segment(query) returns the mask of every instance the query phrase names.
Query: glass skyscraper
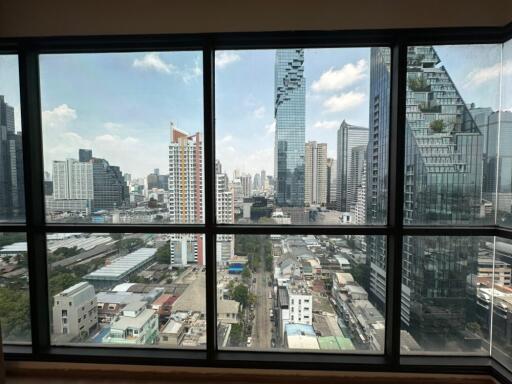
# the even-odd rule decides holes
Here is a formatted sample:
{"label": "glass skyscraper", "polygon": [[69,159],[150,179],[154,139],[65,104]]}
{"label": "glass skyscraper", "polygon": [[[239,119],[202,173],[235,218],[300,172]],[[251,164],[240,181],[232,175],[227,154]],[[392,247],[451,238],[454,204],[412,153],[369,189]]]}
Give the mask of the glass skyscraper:
{"label": "glass skyscraper", "polygon": [[[480,220],[480,209],[482,178],[482,136],[467,107],[445,68],[439,64],[440,60],[434,48],[430,46],[420,47],[409,47],[408,53],[406,113],[406,144],[404,186],[404,224],[438,224],[451,225],[474,224]],[[476,302],[476,288],[472,282],[477,272],[478,242],[476,238],[443,238],[415,236],[405,236],[403,243],[403,262],[401,319],[403,326],[426,348],[435,348],[447,340],[460,338],[472,316],[471,304]],[[370,135],[368,146],[368,190],[367,219],[369,223],[385,221],[385,210],[375,205],[374,198],[387,182],[387,170],[379,168],[372,160],[388,145],[384,146]],[[382,93],[383,89],[389,90],[389,71],[382,70],[389,66],[389,56],[372,48],[372,65],[370,120],[378,113],[376,97],[380,104],[390,102],[382,100],[382,96],[389,98],[389,92]],[[370,265],[370,289],[381,302],[384,298],[385,248],[369,237],[367,252]],[[376,123],[380,131],[389,130],[389,123]],[[458,344],[455,348],[465,347]]]}
{"label": "glass skyscraper", "polygon": [[305,89],[304,66],[304,49],[282,49],[276,51],[275,72],[275,107],[274,114],[276,122],[275,137],[275,153],[276,201],[279,206],[304,207],[304,162],[305,140]]}

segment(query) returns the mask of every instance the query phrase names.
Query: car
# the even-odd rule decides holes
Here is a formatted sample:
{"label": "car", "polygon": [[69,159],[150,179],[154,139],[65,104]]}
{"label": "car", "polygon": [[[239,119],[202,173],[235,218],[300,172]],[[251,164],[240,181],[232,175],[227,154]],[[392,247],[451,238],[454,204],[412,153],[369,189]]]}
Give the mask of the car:
{"label": "car", "polygon": [[247,347],[251,347],[252,345],[252,337],[248,337],[247,340]]}
{"label": "car", "polygon": [[256,279],[255,277],[252,279],[252,283],[256,283]]}

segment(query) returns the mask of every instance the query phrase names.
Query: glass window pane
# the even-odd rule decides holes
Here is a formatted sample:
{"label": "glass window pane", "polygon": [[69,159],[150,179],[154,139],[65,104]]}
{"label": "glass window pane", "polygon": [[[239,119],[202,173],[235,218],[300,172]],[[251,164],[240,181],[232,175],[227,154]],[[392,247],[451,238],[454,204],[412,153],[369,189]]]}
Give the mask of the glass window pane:
{"label": "glass window pane", "polygon": [[479,292],[478,299],[482,306],[487,308],[489,315],[491,304],[493,309],[492,316],[487,316],[487,323],[492,322],[492,356],[510,369],[512,368],[512,285],[511,281],[512,267],[512,240],[498,237],[495,237],[495,261],[493,267],[493,271],[494,279],[488,274],[481,284],[481,288]]}
{"label": "glass window pane", "polygon": [[404,224],[453,224],[460,225],[493,224],[496,207],[496,171],[492,164],[496,162],[496,130],[499,117],[500,51],[501,45],[440,46],[414,46],[408,48],[406,115],[406,148],[404,170]]}
{"label": "glass window pane", "polygon": [[[380,236],[243,235],[217,235],[217,307],[218,343],[220,349],[238,349],[321,352],[326,353],[383,353],[385,326],[385,258],[386,237]],[[368,247],[383,246],[382,260],[368,259],[366,252]]]}
{"label": "glass window pane", "polygon": [[22,135],[20,107],[19,80],[18,57],[14,55],[0,55],[0,222],[21,222],[25,221],[24,175],[23,170]]}
{"label": "glass window pane", "polygon": [[[502,104],[500,117],[499,136],[499,149],[498,192],[498,215],[497,222],[501,225],[512,226],[512,68],[512,41],[509,40],[503,47],[502,76]],[[494,163],[490,164],[496,164],[496,157],[494,157]]]}
{"label": "glass window pane", "polygon": [[8,344],[31,343],[31,336],[28,264],[26,234],[21,232],[4,232],[0,234],[0,325],[4,344]]}
{"label": "glass window pane", "polygon": [[[489,306],[482,302],[480,295],[484,294],[483,283],[493,276],[494,245],[492,237],[436,236],[405,236],[403,246],[402,294],[401,317],[402,322],[401,341],[401,351],[405,354],[432,353],[449,354],[466,354],[489,355]],[[410,340],[415,340],[410,346],[406,345]]]}
{"label": "glass window pane", "polygon": [[390,50],[386,48],[298,49],[231,51],[216,51],[216,151],[218,159],[216,165],[218,210],[217,219],[218,223],[327,225],[346,224],[386,224],[390,76]]}
{"label": "glass window pane", "polygon": [[76,344],[95,346],[108,346],[182,348],[206,349],[206,310],[204,236],[199,234],[144,234],[122,233],[103,234],[69,233],[54,233],[47,236],[48,252],[48,279],[51,320],[51,340],[53,345]]}
{"label": "glass window pane", "polygon": [[51,54],[40,55],[44,161],[46,194],[46,217],[48,222],[141,223],[197,224],[204,222],[203,170],[203,103],[202,56],[200,52],[153,52],[145,53]]}

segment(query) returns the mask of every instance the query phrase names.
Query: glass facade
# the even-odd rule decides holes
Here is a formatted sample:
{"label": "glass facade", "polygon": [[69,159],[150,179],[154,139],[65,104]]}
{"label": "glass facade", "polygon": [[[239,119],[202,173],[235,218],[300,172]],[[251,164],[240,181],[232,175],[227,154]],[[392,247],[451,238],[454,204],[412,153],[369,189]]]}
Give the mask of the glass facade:
{"label": "glass facade", "polygon": [[275,133],[275,154],[274,158],[275,164],[274,170],[276,177],[276,203],[282,206],[304,207],[304,154],[305,132],[305,87],[304,66],[304,49],[282,49],[276,51],[275,72],[275,107],[274,111],[276,124]]}

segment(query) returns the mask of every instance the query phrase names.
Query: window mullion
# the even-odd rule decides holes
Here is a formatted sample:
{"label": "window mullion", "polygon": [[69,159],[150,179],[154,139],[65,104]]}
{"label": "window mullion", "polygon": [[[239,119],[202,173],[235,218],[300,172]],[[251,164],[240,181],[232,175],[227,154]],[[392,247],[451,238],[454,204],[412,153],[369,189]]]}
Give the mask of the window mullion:
{"label": "window mullion", "polygon": [[44,209],[43,168],[41,118],[39,70],[38,54],[30,45],[22,46],[19,58],[21,115],[23,130],[22,140],[23,144],[24,179],[25,189],[28,257],[30,290],[32,339],[33,353],[37,356],[48,349],[50,345],[48,295],[47,284],[46,239],[44,231],[45,218]]}
{"label": "window mullion", "polygon": [[386,343],[385,352],[388,362],[395,367],[399,365],[400,357],[400,340],[401,288],[403,213],[404,192],[403,188],[405,145],[405,108],[406,86],[407,56],[407,45],[402,42],[397,42],[392,48],[391,71],[391,89],[389,147],[388,198],[388,224],[392,229],[392,234],[388,236],[387,247],[387,270],[386,283],[387,287],[386,310]]}
{"label": "window mullion", "polygon": [[215,243],[216,239],[215,228],[216,201],[215,184],[215,142],[214,119],[214,51],[209,44],[203,51],[203,77],[204,133],[204,178],[205,182],[204,191],[205,210],[206,240],[206,308],[207,330],[207,355],[208,359],[213,359],[217,350],[216,323],[216,248]]}

